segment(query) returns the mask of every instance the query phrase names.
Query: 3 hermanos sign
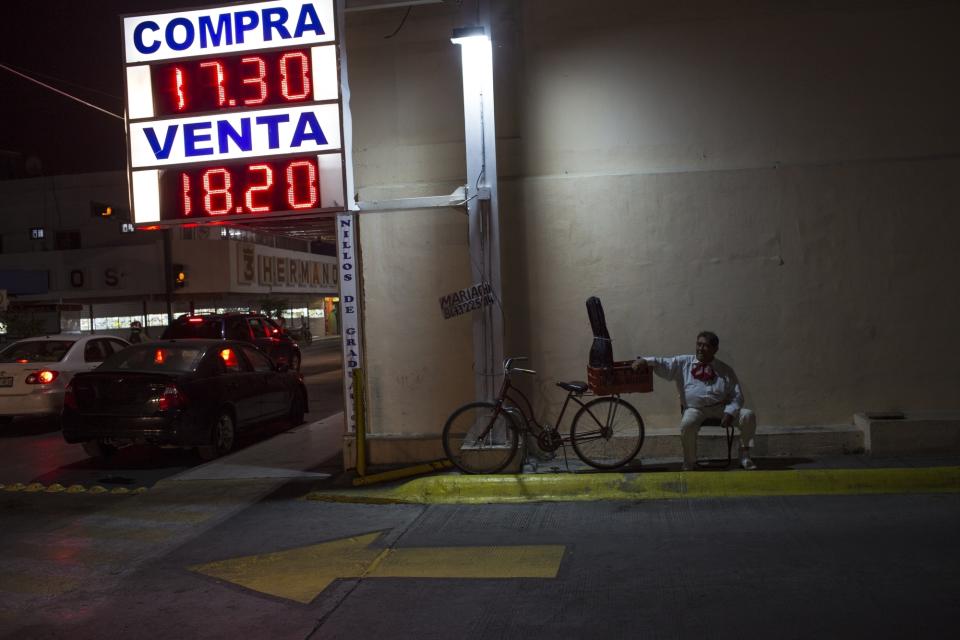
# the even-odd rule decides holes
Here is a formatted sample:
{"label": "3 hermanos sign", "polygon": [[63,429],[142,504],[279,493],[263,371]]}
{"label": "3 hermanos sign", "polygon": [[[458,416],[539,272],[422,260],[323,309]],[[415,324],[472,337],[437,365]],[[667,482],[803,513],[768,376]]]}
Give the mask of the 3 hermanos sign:
{"label": "3 hermanos sign", "polygon": [[304,257],[271,253],[256,245],[248,243],[238,245],[236,255],[236,282],[240,285],[268,286],[273,289],[294,292],[301,289],[309,289],[313,291],[334,293],[338,290],[339,278],[339,268],[334,257],[323,258],[318,256]]}

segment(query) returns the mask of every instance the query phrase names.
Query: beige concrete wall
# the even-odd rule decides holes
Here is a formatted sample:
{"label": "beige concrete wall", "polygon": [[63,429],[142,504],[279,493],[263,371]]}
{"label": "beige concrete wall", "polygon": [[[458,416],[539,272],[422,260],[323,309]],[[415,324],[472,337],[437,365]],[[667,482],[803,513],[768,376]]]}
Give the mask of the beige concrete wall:
{"label": "beige concrete wall", "polygon": [[[563,395],[551,385],[554,378],[582,378],[591,337],[583,301],[592,294],[602,297],[617,357],[691,352],[696,332],[709,327],[722,337],[720,356],[736,367],[763,425],[850,423],[856,410],[956,407],[952,359],[944,354],[959,307],[951,280],[959,265],[953,245],[960,229],[960,102],[956,80],[958,4],[946,2],[683,2],[620,1],[528,0],[494,3],[498,124],[507,352],[528,354],[541,375],[532,384],[539,409],[553,412]],[[376,433],[437,435],[446,411],[471,389],[469,328],[440,320],[435,297],[468,284],[465,226],[460,237],[464,256],[454,244],[431,245],[419,236],[454,234],[450,214],[417,212],[361,218],[372,430]],[[444,192],[464,177],[457,54],[448,44],[449,29],[461,22],[450,7],[414,9],[404,42],[378,40],[400,16],[385,12],[348,25],[358,187],[362,198]],[[653,395],[633,397],[651,427],[675,423],[677,410],[675,391],[661,383]],[[440,401],[412,400],[409,392],[426,390]]]}
{"label": "beige concrete wall", "polygon": [[[960,227],[958,95],[948,77],[959,51],[948,27],[958,19],[957,4],[904,2],[864,3],[694,3],[675,10],[670,3],[596,2],[588,20],[574,21],[580,2],[524,2],[524,179],[520,188],[528,248],[515,270],[525,272],[540,301],[530,312],[531,350],[541,368],[563,376],[582,371],[591,335],[581,305],[591,293],[603,299],[617,356],[690,352],[698,329],[710,328],[721,334],[721,355],[737,368],[763,424],[848,423],[856,410],[954,405],[949,360],[935,357],[958,309],[956,296],[945,291],[943,276],[958,269],[952,243]],[[663,383],[653,397],[635,397],[651,424],[669,424],[676,420],[676,394]]]}

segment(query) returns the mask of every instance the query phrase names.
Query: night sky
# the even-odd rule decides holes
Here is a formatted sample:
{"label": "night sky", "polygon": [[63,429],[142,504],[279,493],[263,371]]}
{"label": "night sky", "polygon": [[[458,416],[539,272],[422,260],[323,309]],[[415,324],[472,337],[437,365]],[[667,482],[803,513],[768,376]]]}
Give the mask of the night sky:
{"label": "night sky", "polygon": [[[191,6],[208,6],[217,2],[181,0],[101,0],[40,2],[17,2],[5,3],[3,18],[0,22],[0,62],[119,115],[123,112],[123,76],[121,14],[160,12]],[[14,152],[39,158],[43,175],[51,175],[125,169],[125,144],[123,122],[0,69],[0,152]],[[13,167],[7,158],[1,158],[0,178],[23,177],[23,166]]]}

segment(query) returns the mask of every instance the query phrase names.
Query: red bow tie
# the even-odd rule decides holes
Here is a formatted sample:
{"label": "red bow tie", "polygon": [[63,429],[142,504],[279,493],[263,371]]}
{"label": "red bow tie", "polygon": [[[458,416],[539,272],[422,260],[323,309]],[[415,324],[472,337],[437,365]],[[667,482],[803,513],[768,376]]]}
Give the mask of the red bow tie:
{"label": "red bow tie", "polygon": [[694,378],[705,383],[711,383],[716,377],[716,372],[710,364],[704,363],[697,363],[692,367],[691,374]]}

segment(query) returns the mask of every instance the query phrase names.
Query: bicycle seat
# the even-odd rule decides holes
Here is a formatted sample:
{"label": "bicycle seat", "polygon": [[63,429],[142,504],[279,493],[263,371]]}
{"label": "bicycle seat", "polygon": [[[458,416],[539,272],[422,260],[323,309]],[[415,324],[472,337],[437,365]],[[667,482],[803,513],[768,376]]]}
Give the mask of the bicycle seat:
{"label": "bicycle seat", "polygon": [[563,389],[580,395],[587,391],[589,387],[587,383],[582,381],[572,381],[570,382],[557,382],[556,384]]}

